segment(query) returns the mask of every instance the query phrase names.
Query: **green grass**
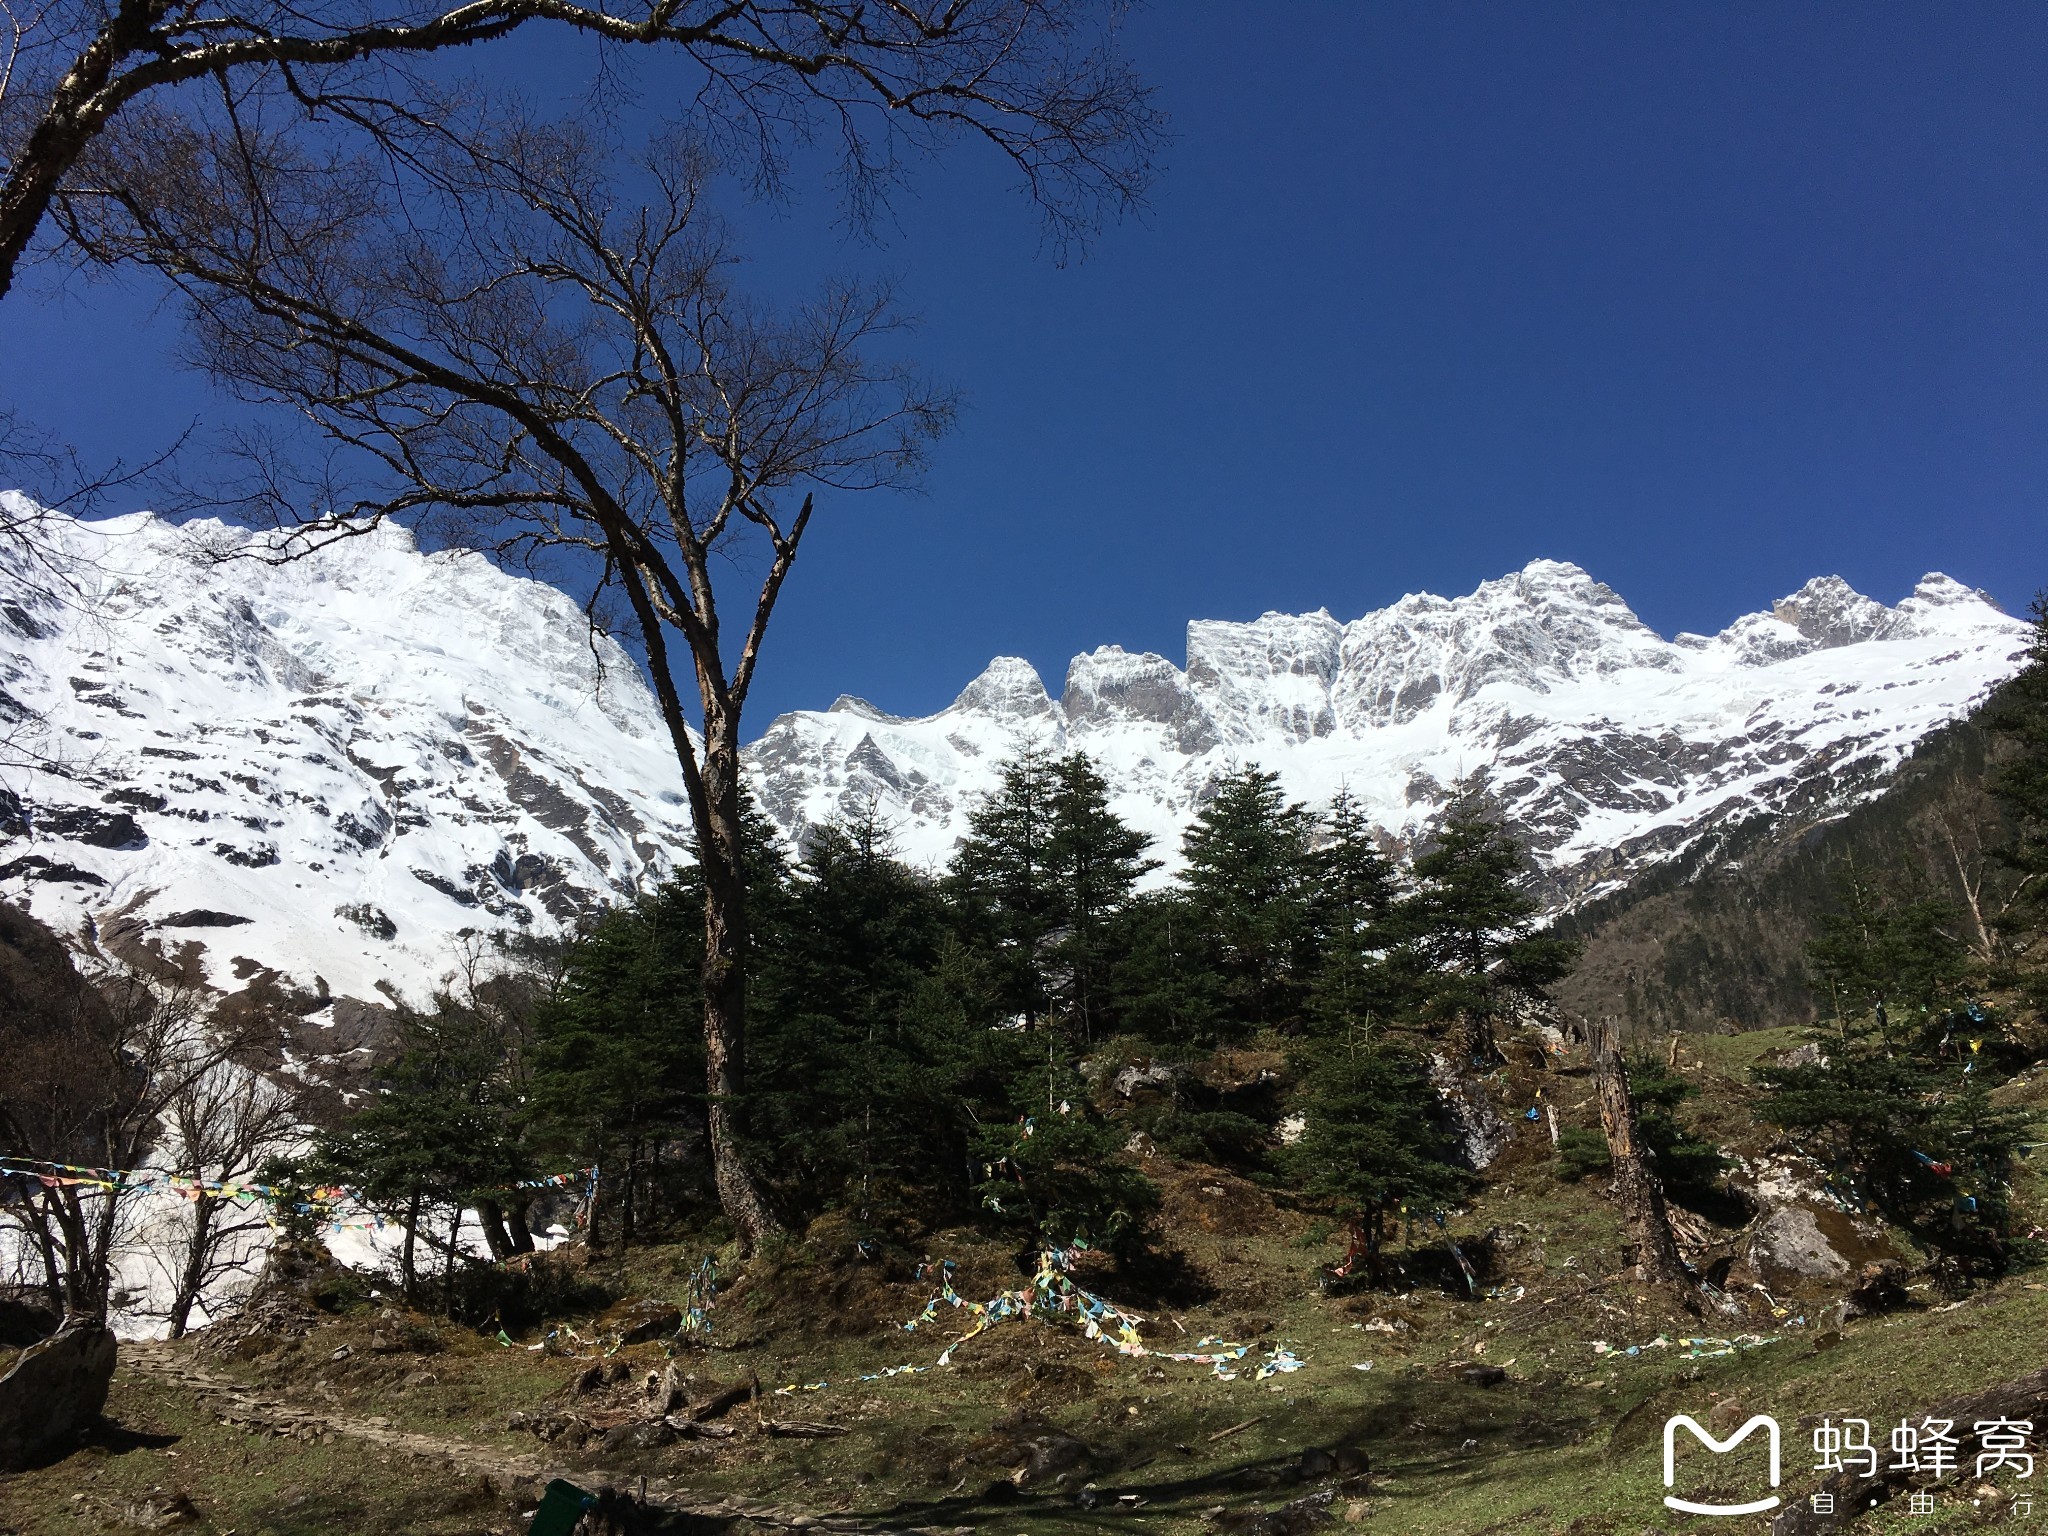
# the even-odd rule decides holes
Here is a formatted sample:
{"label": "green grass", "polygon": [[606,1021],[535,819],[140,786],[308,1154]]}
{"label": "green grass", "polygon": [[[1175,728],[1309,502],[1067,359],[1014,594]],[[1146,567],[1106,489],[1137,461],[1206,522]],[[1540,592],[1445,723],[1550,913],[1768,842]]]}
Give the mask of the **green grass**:
{"label": "green grass", "polygon": [[[1478,1252],[1493,1233],[1489,1297],[1446,1291],[1443,1252],[1417,1235],[1406,1292],[1326,1296],[1316,1280],[1336,1241],[1306,1241],[1317,1218],[1216,1170],[1157,1163],[1182,1293],[1140,1299],[1125,1280],[1083,1277],[1148,1318],[1147,1343],[1172,1350],[1210,1333],[1294,1349],[1308,1367],[1267,1381],[1216,1381],[1201,1366],[1121,1358],[1067,1326],[1012,1321],[960,1347],[951,1367],[864,1383],[858,1376],[908,1362],[928,1366],[963,1323],[951,1310],[914,1335],[898,1328],[926,1298],[901,1255],[888,1267],[858,1262],[834,1236],[739,1270],[717,1309],[714,1348],[687,1350],[678,1363],[699,1378],[831,1383],[822,1391],[766,1399],[768,1414],[848,1425],[837,1439],[781,1440],[747,1429],[733,1440],[685,1443],[606,1463],[566,1453],[583,1478],[667,1475],[710,1499],[732,1492],[814,1511],[858,1510],[886,1529],[963,1526],[1000,1533],[1218,1532],[1209,1511],[1273,1509],[1338,1481],[1303,1451],[1358,1446],[1372,1458],[1371,1480],[1335,1490],[1330,1512],[1367,1530],[1439,1536],[1763,1531],[1764,1520],[1699,1520],[1662,1509],[1660,1432],[1667,1415],[1769,1412],[1783,1425],[1787,1499],[1812,1488],[1811,1424],[1820,1416],[1869,1418],[1878,1432],[1939,1398],[2009,1378],[2048,1359],[2048,1289],[2021,1273],[1953,1308],[1853,1321],[1832,1341],[1765,1310],[1699,1323],[1673,1314],[1621,1274],[1625,1234],[1596,1179],[1559,1182],[1544,1127],[1515,1121],[1516,1139],[1454,1231]],[[183,1491],[202,1513],[201,1533],[415,1531],[449,1535],[521,1530],[506,1500],[431,1463],[233,1431],[157,1384],[124,1371],[108,1410],[122,1430],[48,1468],[0,1482],[0,1527],[33,1533],[98,1529],[153,1488]],[[505,1418],[556,1394],[584,1366],[443,1326],[434,1352],[377,1356],[366,1347],[380,1322],[368,1307],[329,1321],[309,1339],[225,1366],[268,1391],[487,1447],[536,1450]],[[1683,1057],[1704,1091],[1683,1113],[1735,1150],[1754,1154],[1770,1140],[1747,1116],[1748,1068],[1765,1052],[1800,1043],[1797,1030],[1686,1040]],[[600,1273],[615,1294],[679,1296],[700,1253],[685,1245],[602,1257]],[[961,1292],[977,1299],[1021,1280],[1005,1250],[961,1232],[933,1236],[931,1256],[959,1259]],[[1074,1436],[1091,1454],[1064,1479],[1013,1487],[1021,1424]],[[1595,1340],[1620,1347],[1689,1332],[1775,1334],[1776,1342],[1728,1357],[1687,1360],[1672,1348],[1600,1356]],[[1858,1527],[1884,1535],[1974,1528],[1967,1497],[1919,1519],[1888,1505]],[[1585,1077],[1558,1073],[1540,1080],[1568,1123],[1590,1123]],[[1506,1384],[1469,1385],[1453,1367],[1473,1362],[1505,1366]],[[664,1362],[658,1345],[623,1351],[636,1377]],[[1529,1103],[1537,1078],[1503,1081],[1504,1105]],[[1790,1315],[1818,1316],[1824,1294],[1787,1295]],[[2037,1212],[2039,1191],[2030,1174],[2021,1203]]]}

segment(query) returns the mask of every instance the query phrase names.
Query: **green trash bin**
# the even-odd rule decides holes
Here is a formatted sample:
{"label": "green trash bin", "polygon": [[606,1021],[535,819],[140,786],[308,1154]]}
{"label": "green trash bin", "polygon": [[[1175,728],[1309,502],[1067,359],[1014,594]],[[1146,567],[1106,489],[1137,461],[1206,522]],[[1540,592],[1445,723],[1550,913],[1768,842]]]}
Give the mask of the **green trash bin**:
{"label": "green trash bin", "polygon": [[529,1536],[570,1536],[583,1514],[597,1503],[597,1498],[562,1479],[556,1479],[547,1486],[529,1528]]}

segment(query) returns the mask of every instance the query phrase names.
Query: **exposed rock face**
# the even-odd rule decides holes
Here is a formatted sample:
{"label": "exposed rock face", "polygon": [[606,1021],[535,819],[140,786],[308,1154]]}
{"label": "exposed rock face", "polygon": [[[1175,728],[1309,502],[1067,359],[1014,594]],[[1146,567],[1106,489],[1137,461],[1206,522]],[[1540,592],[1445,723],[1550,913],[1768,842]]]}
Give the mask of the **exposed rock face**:
{"label": "exposed rock face", "polygon": [[1812,1285],[1837,1285],[1867,1268],[1897,1262],[1897,1256],[1880,1224],[1859,1220],[1827,1197],[1819,1168],[1800,1158],[1779,1158],[1737,1171],[1731,1182],[1756,1204],[1757,1212],[1742,1243],[1742,1256],[1753,1275],[1773,1290],[1793,1290]]}
{"label": "exposed rock face", "polygon": [[1472,1076],[1462,1075],[1443,1054],[1431,1054],[1426,1062],[1429,1079],[1437,1094],[1445,1128],[1467,1166],[1476,1170],[1484,1169],[1498,1157],[1510,1139],[1511,1131],[1487,1096],[1483,1084]]}
{"label": "exposed rock face", "polygon": [[87,1319],[71,1319],[52,1337],[25,1350],[10,1371],[0,1379],[0,1470],[14,1470],[27,1466],[97,1420],[105,1404],[116,1361],[116,1338],[102,1323]]}

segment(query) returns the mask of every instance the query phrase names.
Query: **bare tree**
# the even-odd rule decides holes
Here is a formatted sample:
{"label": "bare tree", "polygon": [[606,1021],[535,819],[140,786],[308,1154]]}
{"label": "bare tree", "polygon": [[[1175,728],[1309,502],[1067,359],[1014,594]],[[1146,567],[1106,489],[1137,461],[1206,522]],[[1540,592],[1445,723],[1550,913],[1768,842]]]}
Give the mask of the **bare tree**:
{"label": "bare tree", "polygon": [[35,959],[27,987],[8,977],[13,1004],[0,1019],[0,1055],[10,1066],[0,1087],[0,1132],[14,1157],[36,1160],[34,1172],[7,1177],[6,1217],[38,1258],[51,1300],[68,1312],[104,1316],[109,1307],[116,1259],[132,1210],[134,1187],[111,1176],[139,1168],[163,1135],[167,1114],[192,1085],[238,1052],[244,1042],[207,1034],[200,997],[189,989],[163,987],[125,971],[92,986],[79,978],[51,935],[28,931],[25,916],[7,908],[0,942]]}
{"label": "bare tree", "polygon": [[[690,139],[664,135],[636,165],[623,165],[588,128],[472,107],[413,134],[396,184],[387,161],[306,161],[290,133],[265,141],[164,135],[147,163],[148,195],[120,193],[121,218],[87,233],[103,250],[156,265],[190,297],[198,359],[230,388],[295,410],[318,433],[329,478],[317,485],[277,478],[272,458],[257,493],[286,527],[273,552],[283,560],[395,517],[438,519],[441,532],[511,559],[550,560],[555,575],[584,575],[593,618],[617,601],[641,646],[691,806],[705,893],[704,1021],[710,1149],[720,1202],[748,1244],[776,1229],[768,1204],[741,1154],[734,1115],[743,1084],[747,928],[740,848],[740,725],[772,615],[821,496],[912,483],[954,402],[885,353],[904,324],[885,286],[834,282],[809,301],[779,312],[736,291],[730,237],[703,202],[711,162]],[[294,522],[309,497],[328,514]],[[737,584],[745,595],[734,616],[722,601]],[[341,478],[363,489],[346,499],[333,494]]]}
{"label": "bare tree", "polygon": [[267,1211],[246,1199],[238,1200],[218,1188],[252,1177],[270,1155],[281,1151],[297,1136],[299,1119],[296,1096],[268,1077],[237,1062],[218,1058],[204,1037],[188,1040],[169,1063],[174,1088],[165,1115],[168,1150],[158,1165],[188,1180],[169,1264],[169,1301],[166,1318],[171,1339],[186,1333],[194,1309],[212,1288],[243,1268],[251,1253],[251,1238],[269,1226]]}
{"label": "bare tree", "polygon": [[609,44],[656,45],[664,68],[663,95],[688,105],[699,132],[749,151],[757,181],[771,188],[783,179],[790,149],[826,132],[839,140],[842,191],[855,218],[867,218],[900,172],[906,151],[926,150],[961,132],[983,139],[1008,158],[1062,240],[1079,234],[1142,196],[1161,125],[1145,90],[1111,47],[1114,0],[642,0],[619,7],[573,0],[457,0],[449,5],[341,0],[4,0],[0,7],[0,295],[49,214],[95,151],[120,163],[155,127],[124,145],[106,142],[109,127],[145,97],[165,111],[230,114],[238,97],[255,90],[298,103],[310,121],[352,116],[368,98],[411,100],[407,68],[427,55],[486,42],[538,22]]}

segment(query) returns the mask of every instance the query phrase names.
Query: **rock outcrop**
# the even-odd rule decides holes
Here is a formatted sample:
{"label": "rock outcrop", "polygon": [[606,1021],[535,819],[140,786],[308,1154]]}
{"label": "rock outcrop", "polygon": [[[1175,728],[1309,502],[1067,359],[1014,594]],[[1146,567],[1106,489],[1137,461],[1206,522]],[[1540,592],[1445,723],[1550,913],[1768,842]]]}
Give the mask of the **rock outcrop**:
{"label": "rock outcrop", "polygon": [[117,1346],[113,1333],[96,1319],[72,1318],[51,1337],[26,1349],[0,1382],[0,1470],[16,1470],[36,1462],[97,1421],[107,1398],[116,1361]]}

